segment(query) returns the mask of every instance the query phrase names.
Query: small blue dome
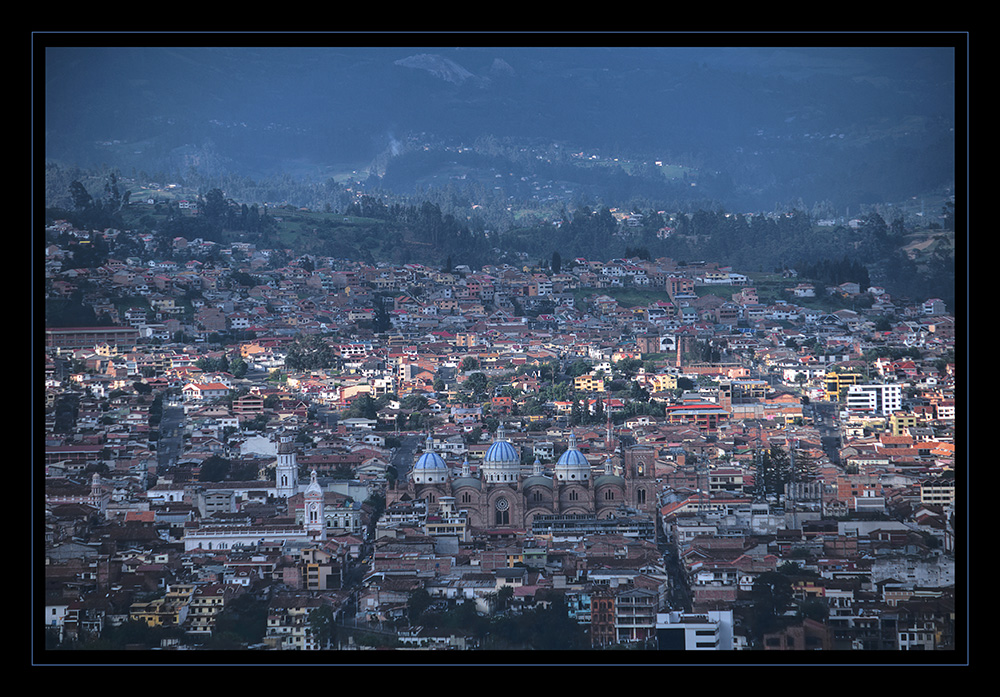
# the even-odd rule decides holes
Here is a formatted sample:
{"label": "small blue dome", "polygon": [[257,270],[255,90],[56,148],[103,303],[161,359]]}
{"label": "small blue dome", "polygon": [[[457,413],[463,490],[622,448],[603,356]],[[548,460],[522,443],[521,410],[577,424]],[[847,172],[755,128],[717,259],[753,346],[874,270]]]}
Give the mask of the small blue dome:
{"label": "small blue dome", "polygon": [[575,435],[571,432],[569,437],[568,448],[559,458],[555,467],[555,477],[561,481],[577,480],[584,481],[590,479],[590,465],[585,455],[578,449]]}
{"label": "small blue dome", "polygon": [[447,469],[447,466],[444,460],[438,455],[432,452],[428,452],[421,455],[415,463],[413,469],[416,470],[439,469]]}

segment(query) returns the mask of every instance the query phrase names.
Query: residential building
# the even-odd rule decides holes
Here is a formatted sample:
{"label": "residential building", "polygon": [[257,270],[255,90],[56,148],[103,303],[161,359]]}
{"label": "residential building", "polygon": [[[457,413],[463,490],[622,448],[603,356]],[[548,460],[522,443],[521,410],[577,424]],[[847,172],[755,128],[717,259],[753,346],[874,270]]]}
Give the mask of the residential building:
{"label": "residential building", "polygon": [[824,392],[823,399],[827,401],[841,401],[841,391],[853,385],[861,384],[864,378],[861,374],[846,372],[828,372],[824,377]]}
{"label": "residential building", "polygon": [[862,385],[849,385],[845,400],[848,410],[880,415],[888,415],[902,409],[902,387],[898,384],[866,384]]}
{"label": "residential building", "polygon": [[734,649],[734,619],[732,609],[693,614],[676,611],[656,614],[655,630],[658,649],[670,651],[726,651]]}

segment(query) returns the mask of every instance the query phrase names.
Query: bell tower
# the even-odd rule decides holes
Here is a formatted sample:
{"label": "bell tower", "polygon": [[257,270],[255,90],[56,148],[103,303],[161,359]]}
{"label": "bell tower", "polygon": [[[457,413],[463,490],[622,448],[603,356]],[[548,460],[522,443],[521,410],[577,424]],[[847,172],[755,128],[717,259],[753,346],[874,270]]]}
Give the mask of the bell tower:
{"label": "bell tower", "polygon": [[282,431],[279,436],[279,441],[277,450],[276,477],[276,491],[279,498],[287,499],[298,492],[298,469],[292,432]]}
{"label": "bell tower", "polygon": [[644,512],[650,512],[656,509],[655,462],[656,451],[652,448],[647,446],[634,446],[624,450],[623,456],[624,472],[626,483],[626,496],[629,506]]}
{"label": "bell tower", "polygon": [[316,471],[312,470],[310,476],[310,482],[304,493],[304,500],[303,523],[305,530],[311,538],[318,540],[326,540],[326,530],[324,506],[324,492],[318,483]]}

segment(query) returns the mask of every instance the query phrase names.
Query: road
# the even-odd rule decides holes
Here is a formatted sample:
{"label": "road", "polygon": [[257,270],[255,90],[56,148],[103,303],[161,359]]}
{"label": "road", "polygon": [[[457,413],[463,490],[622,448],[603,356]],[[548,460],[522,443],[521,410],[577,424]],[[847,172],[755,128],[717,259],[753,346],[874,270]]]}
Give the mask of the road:
{"label": "road", "polygon": [[401,445],[394,450],[391,459],[391,464],[396,470],[398,480],[404,480],[408,475],[410,469],[414,461],[414,457],[418,446],[421,442],[421,436],[417,434],[409,434],[401,437]]}
{"label": "road", "polygon": [[183,450],[183,428],[184,412],[183,407],[164,405],[160,423],[160,435],[157,445],[158,471],[166,471],[175,465]]}
{"label": "road", "polygon": [[836,403],[815,400],[809,405],[813,411],[813,421],[820,434],[822,447],[832,462],[836,465],[840,464],[839,450],[841,446],[841,436],[838,423],[838,407]]}

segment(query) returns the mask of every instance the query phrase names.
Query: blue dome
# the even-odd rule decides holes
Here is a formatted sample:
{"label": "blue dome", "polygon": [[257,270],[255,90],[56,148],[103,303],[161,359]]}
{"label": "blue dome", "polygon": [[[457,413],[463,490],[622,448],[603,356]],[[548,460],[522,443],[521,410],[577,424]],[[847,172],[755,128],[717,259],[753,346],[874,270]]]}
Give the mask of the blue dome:
{"label": "blue dome", "polygon": [[501,424],[498,428],[496,439],[493,444],[489,447],[484,456],[484,464],[498,463],[503,464],[520,463],[520,457],[517,451],[505,438],[503,425]]}
{"label": "blue dome", "polygon": [[560,457],[557,462],[557,465],[566,466],[589,466],[588,460],[580,450],[573,448],[565,451]]}
{"label": "blue dome", "polygon": [[516,450],[509,442],[498,440],[489,447],[484,457],[484,462],[520,462],[520,458]]}
{"label": "blue dome", "polygon": [[561,481],[577,480],[582,481],[590,480],[590,465],[585,455],[578,449],[575,435],[571,432],[569,437],[568,448],[559,458],[555,467],[556,478]]}
{"label": "blue dome", "polygon": [[435,453],[431,452],[426,452],[419,457],[415,463],[413,469],[416,470],[439,469],[447,469],[447,466],[443,458]]}
{"label": "blue dome", "polygon": [[443,470],[447,471],[447,466],[443,458],[433,451],[433,439],[429,434],[425,443],[424,452],[416,461],[413,467],[414,470]]}

